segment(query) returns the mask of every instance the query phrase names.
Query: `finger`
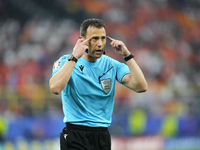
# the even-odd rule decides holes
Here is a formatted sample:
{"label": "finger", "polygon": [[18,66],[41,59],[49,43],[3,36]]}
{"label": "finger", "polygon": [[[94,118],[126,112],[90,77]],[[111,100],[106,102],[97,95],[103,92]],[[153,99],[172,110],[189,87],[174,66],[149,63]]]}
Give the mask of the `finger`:
{"label": "finger", "polygon": [[116,41],[112,41],[110,44],[113,48],[118,46],[118,43]]}
{"label": "finger", "polygon": [[111,41],[110,46],[114,48],[115,46],[113,42],[112,43]]}
{"label": "finger", "polygon": [[88,39],[82,41],[83,44],[85,44],[92,38],[88,38]]}
{"label": "finger", "polygon": [[111,41],[110,45],[115,45],[116,42],[115,41]]}
{"label": "finger", "polygon": [[84,41],[84,38],[83,40],[80,36],[79,38],[76,43],[76,44],[80,43]]}
{"label": "finger", "polygon": [[111,41],[115,40],[114,39],[108,36],[106,37]]}

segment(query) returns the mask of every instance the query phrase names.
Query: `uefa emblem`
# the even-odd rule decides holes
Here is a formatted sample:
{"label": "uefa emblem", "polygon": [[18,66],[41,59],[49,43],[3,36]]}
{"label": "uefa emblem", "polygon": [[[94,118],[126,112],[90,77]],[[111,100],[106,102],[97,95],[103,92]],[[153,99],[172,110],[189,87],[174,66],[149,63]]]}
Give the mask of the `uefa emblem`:
{"label": "uefa emblem", "polygon": [[111,79],[110,78],[108,79],[101,80],[101,85],[105,93],[108,94],[110,92],[111,86]]}

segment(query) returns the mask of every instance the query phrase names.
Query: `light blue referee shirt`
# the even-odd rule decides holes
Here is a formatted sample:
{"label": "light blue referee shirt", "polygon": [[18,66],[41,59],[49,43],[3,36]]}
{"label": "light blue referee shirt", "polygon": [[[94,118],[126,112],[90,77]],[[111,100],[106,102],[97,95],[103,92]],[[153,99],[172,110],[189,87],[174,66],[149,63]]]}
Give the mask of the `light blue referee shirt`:
{"label": "light blue referee shirt", "polygon": [[[130,71],[127,65],[111,58],[103,54],[96,62],[90,62],[86,61],[83,57],[79,58],[74,68],[68,83],[62,91],[62,101],[64,116],[64,120],[63,118],[64,123],[68,123],[93,127],[108,127],[111,123],[111,119],[114,105],[115,85],[115,80],[117,80],[120,84],[123,76],[130,72]],[[60,70],[66,61],[67,61],[68,55],[64,55],[58,60],[54,64],[53,71],[53,75]]]}

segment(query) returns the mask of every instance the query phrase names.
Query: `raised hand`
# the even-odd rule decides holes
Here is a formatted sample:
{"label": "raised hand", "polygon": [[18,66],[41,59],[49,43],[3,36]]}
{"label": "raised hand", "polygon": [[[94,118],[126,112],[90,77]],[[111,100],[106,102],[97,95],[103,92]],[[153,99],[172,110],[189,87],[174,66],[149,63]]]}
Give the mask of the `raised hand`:
{"label": "raised hand", "polygon": [[129,55],[130,55],[130,53],[126,46],[123,42],[112,38],[108,36],[107,35],[107,39],[109,39],[111,41],[110,46],[115,49],[115,50],[119,55],[123,55],[125,57]]}
{"label": "raised hand", "polygon": [[76,57],[78,59],[84,54],[87,49],[88,49],[90,48],[86,45],[89,40],[90,42],[90,38],[87,39],[79,38],[76,43],[73,49],[73,53],[72,53],[74,57]]}

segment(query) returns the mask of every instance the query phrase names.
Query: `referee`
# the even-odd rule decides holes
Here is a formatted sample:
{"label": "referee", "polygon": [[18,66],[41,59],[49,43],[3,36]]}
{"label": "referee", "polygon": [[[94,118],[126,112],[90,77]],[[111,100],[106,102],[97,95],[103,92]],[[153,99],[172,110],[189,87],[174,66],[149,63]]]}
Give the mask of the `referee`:
{"label": "referee", "polygon": [[[80,36],[75,45],[72,54],[68,54],[61,57],[54,63],[52,76],[49,83],[51,91],[55,94],[62,93],[62,103],[64,115],[63,121],[66,125],[60,135],[60,146],[61,150],[111,150],[111,139],[108,127],[111,123],[111,118],[114,106],[115,84],[115,80],[134,91],[139,93],[147,90],[148,85],[141,70],[135,61],[134,56],[128,49],[123,42],[112,38],[106,35],[105,26],[104,21],[94,18],[85,20],[81,25],[80,30]],[[117,53],[123,57],[127,64],[122,63],[103,54],[107,38],[110,42],[110,45]]]}

